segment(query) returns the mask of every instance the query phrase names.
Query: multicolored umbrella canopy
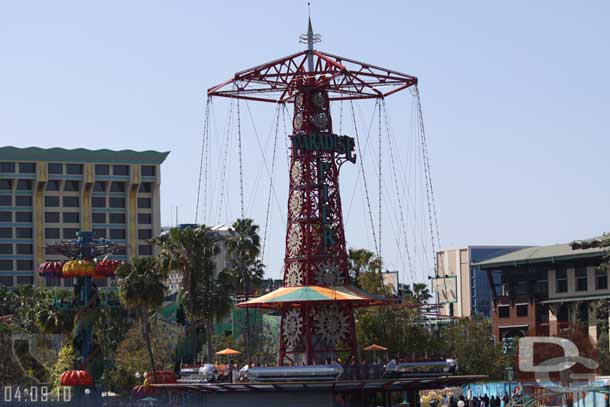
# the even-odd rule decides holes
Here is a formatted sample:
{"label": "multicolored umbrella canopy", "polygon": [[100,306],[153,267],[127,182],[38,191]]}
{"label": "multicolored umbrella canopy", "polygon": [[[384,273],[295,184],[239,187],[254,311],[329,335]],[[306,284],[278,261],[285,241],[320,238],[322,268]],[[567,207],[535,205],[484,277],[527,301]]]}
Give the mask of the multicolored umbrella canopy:
{"label": "multicolored umbrella canopy", "polygon": [[394,300],[366,293],[352,286],[298,286],[296,287],[282,287],[272,292],[257,298],[236,305],[237,307],[244,308],[282,308],[288,306],[299,306],[300,304],[331,301],[334,302],[350,302],[354,306],[364,306],[388,304],[395,302]]}

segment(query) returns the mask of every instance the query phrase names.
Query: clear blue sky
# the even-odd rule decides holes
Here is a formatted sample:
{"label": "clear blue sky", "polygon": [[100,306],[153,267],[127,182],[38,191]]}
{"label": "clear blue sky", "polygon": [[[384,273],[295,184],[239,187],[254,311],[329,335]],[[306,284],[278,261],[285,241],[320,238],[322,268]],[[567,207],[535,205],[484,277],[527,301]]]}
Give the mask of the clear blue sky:
{"label": "clear blue sky", "polygon": [[[606,1],[573,2],[563,1],[513,1],[509,2],[465,1],[314,1],[312,7],[313,28],[324,37],[318,48],[419,76],[443,248],[469,244],[548,244],[593,236],[609,230],[610,189],[607,185],[610,144],[610,4]],[[180,207],[180,222],[193,221],[205,89],[229,77],[234,72],[301,49],[296,37],[306,29],[306,1],[193,1],[171,2],[151,1],[50,1],[1,1],[0,7],[0,145],[172,150],[163,168],[162,191],[163,223],[172,223],[176,206]],[[279,276],[283,255],[283,227],[278,210],[273,213],[267,259],[270,275]],[[246,190],[267,189],[258,147],[246,148]],[[407,137],[410,97],[407,93],[389,101],[396,138]],[[372,247],[367,218],[357,210],[346,225],[350,245]],[[259,192],[246,212],[264,224],[266,192]],[[351,198],[358,167],[344,167],[343,205]],[[391,226],[384,223],[386,255],[391,267],[398,267],[396,246],[392,246]],[[254,109],[262,138],[268,133],[270,114]],[[286,176],[277,176],[277,194],[285,215]],[[223,103],[216,104],[218,128],[223,126]],[[415,278],[422,279],[426,272],[418,270]]]}

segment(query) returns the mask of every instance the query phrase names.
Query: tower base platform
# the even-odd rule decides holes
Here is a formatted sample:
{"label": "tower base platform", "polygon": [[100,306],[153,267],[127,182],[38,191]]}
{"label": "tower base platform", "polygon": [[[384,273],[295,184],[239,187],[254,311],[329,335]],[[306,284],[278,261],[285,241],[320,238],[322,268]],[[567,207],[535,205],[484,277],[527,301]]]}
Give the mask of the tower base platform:
{"label": "tower base platform", "polygon": [[407,405],[414,407],[419,405],[418,391],[423,390],[456,387],[486,379],[484,375],[464,375],[460,376],[426,377],[401,378],[397,379],[334,381],[277,382],[203,383],[184,383],[151,385],[156,391],[158,397],[167,400],[171,406],[192,406],[212,407],[219,406],[226,407],[263,406],[267,407],[278,406],[304,407],[315,406],[343,407],[394,406]]}

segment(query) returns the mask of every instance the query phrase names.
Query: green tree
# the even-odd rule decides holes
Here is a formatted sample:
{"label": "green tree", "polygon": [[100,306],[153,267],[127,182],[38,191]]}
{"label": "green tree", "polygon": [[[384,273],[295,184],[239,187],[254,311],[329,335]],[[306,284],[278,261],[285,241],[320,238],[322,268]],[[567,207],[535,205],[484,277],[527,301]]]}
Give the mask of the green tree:
{"label": "green tree", "polygon": [[60,350],[58,354],[58,358],[55,364],[52,369],[51,376],[51,380],[55,389],[58,389],[60,386],[60,377],[62,373],[68,370],[72,370],[76,366],[77,360],[77,354],[72,344],[70,343],[65,343]]}
{"label": "green tree", "polygon": [[[150,369],[150,362],[145,340],[144,339],[139,328],[135,325],[130,328],[125,336],[117,346],[115,353],[113,368],[105,370],[101,381],[102,385],[106,388],[119,393],[128,394],[133,387],[138,384],[142,384],[142,379],[138,381],[135,376],[137,372],[141,374]],[[174,344],[174,338],[167,333],[172,329],[168,324],[159,321],[158,324],[151,324],[151,344],[155,358],[155,365],[157,369],[171,369],[173,366]]]}
{"label": "green tree", "polygon": [[133,320],[130,316],[128,311],[120,302],[119,294],[113,290],[104,290],[100,292],[101,303],[98,308],[100,312],[100,316],[95,323],[95,329],[96,341],[99,345],[104,356],[108,358],[113,359],[117,346],[125,337],[133,322]]}
{"label": "green tree", "polygon": [[155,364],[150,335],[150,324],[149,320],[151,313],[154,313],[163,303],[166,287],[164,283],[166,275],[161,268],[158,260],[154,257],[134,257],[130,263],[120,266],[117,270],[119,294],[121,300],[128,309],[134,310],[141,323],[142,334],[144,338],[150,361],[151,369],[154,375],[155,369]]}
{"label": "green tree", "polygon": [[353,281],[357,284],[359,281],[360,274],[373,271],[381,273],[383,266],[383,262],[381,258],[377,256],[371,251],[367,249],[358,249],[350,248],[348,251],[348,259],[350,267],[350,275]]}
{"label": "green tree", "polygon": [[483,374],[489,376],[490,379],[502,379],[507,357],[503,352],[502,345],[493,341],[491,335],[491,322],[487,319],[480,317],[472,317],[469,319],[462,319],[441,331],[444,337],[445,335],[447,347],[445,352],[447,357],[455,357],[458,362],[460,372],[464,374]]}
{"label": "green tree", "polygon": [[61,289],[36,289],[38,298],[33,310],[35,323],[41,333],[50,334],[68,334],[73,330],[75,311],[72,306],[73,294],[69,290]]}
{"label": "green tree", "polygon": [[[260,241],[260,237],[258,233],[259,226],[255,224],[252,219],[245,218],[236,220],[233,224],[230,230],[231,236],[226,243],[229,259],[229,266],[228,270],[233,277],[236,287],[236,291],[243,291],[246,301],[249,300],[251,290],[260,286],[264,272],[264,265],[258,258],[261,248]],[[246,358],[249,358],[251,351],[251,330],[249,309],[245,309],[245,327],[244,331],[245,349]]]}
{"label": "green tree", "polygon": [[222,270],[217,273],[215,259],[219,249],[216,245],[223,237],[203,224],[197,227],[173,228],[167,233],[153,240],[154,243],[160,246],[160,257],[164,270],[169,272],[176,271],[180,272],[182,276],[182,291],[185,305],[185,313],[189,322],[187,335],[199,332],[201,327],[205,327],[208,361],[214,360],[213,335],[214,320],[219,319],[226,315],[232,307],[231,290],[233,284],[231,274]]}
{"label": "green tree", "polygon": [[411,289],[411,285],[406,285],[404,296],[404,300],[408,303],[423,305],[428,303],[432,296],[428,287],[427,284],[421,283],[413,283]]}
{"label": "green tree", "polygon": [[358,286],[363,290],[371,294],[379,295],[388,297],[392,295],[392,290],[390,286],[384,284],[383,276],[380,274],[372,272],[367,272],[359,275],[357,282]]}

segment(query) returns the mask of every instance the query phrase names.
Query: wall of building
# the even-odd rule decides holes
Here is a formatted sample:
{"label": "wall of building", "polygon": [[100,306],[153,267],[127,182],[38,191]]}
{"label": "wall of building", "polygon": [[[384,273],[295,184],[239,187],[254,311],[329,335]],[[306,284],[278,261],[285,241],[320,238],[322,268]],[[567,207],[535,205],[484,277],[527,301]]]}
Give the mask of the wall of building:
{"label": "wall of building", "polygon": [[[46,244],[75,238],[75,233],[80,230],[92,230],[98,238],[107,238],[126,245],[126,249],[114,257],[123,261],[134,255],[149,255],[154,253],[154,248],[145,241],[160,233],[160,166],[128,163],[110,164],[85,162],[25,161],[12,162],[3,160],[0,164],[0,284],[10,286],[29,284],[56,286],[61,284],[72,285],[71,281],[43,279],[36,272],[38,265],[45,260],[65,260],[64,256],[44,248]],[[107,280],[97,281],[99,287],[107,284]]]}
{"label": "wall of building", "polygon": [[[437,276],[457,276],[457,301],[453,306],[454,317],[468,317],[475,314],[491,317],[491,306],[492,295],[486,272],[471,265],[485,259],[521,249],[521,246],[468,246],[463,248],[443,250],[437,253]],[[441,313],[448,315],[450,311],[450,304],[444,304]],[[499,277],[498,273],[492,273],[493,278],[499,284]]]}
{"label": "wall of building", "polygon": [[[605,295],[610,295],[610,283],[607,271],[603,272],[599,272],[595,266],[584,266],[580,268],[570,267],[565,268],[567,279],[567,290],[562,292],[558,292],[557,281],[557,268],[549,270],[548,282],[549,286],[549,292],[548,290],[549,299],[554,299],[576,297],[585,297]],[[577,290],[576,273],[577,269],[586,271],[587,279],[587,286],[586,290]],[[596,284],[596,277],[605,277],[605,288],[599,288]]]}
{"label": "wall of building", "polygon": [[[468,248],[459,248],[440,251],[437,254],[437,276],[457,276],[457,301],[453,306],[453,315],[459,317],[468,317],[471,313],[471,289],[470,284],[469,253]],[[441,314],[450,315],[450,304],[445,304],[441,309]]]}

